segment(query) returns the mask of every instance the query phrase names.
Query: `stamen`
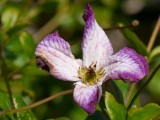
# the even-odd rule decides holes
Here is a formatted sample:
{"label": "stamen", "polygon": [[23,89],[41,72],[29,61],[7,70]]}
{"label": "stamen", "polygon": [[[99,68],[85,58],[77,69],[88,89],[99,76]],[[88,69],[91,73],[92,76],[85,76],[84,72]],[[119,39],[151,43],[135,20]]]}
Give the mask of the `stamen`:
{"label": "stamen", "polygon": [[99,80],[99,79],[105,75],[105,72],[104,67],[102,67],[97,70],[96,69],[96,65],[97,61],[95,64],[93,61],[89,67],[83,67],[79,69],[78,73],[79,77],[82,81],[84,83],[88,85],[92,85],[96,84]]}

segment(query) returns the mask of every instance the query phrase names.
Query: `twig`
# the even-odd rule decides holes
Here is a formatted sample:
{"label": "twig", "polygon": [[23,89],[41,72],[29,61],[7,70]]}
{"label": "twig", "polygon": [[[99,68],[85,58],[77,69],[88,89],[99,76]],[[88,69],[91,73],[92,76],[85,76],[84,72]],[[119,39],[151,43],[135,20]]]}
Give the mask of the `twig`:
{"label": "twig", "polygon": [[66,14],[67,9],[68,9],[67,5],[64,5],[63,1],[61,4],[61,1],[57,12],[55,16],[54,16],[41,28],[39,28],[41,29],[37,31],[33,36],[33,37],[35,40],[37,42],[44,38],[46,35],[50,33],[60,25],[61,21],[62,18],[63,20],[64,14]]}
{"label": "twig", "polygon": [[[14,102],[11,89],[8,79],[7,67],[4,56],[3,55],[3,44],[1,40],[0,45],[0,56],[2,63],[2,77],[4,80],[7,90],[9,97],[10,104],[12,109],[16,109],[15,108]],[[16,120],[17,120],[17,115],[15,114],[13,115]]]}
{"label": "twig", "polygon": [[160,68],[160,64],[159,64],[152,73],[146,82],[142,85],[134,96],[129,105],[127,109],[128,111],[130,109],[137,97],[140,93],[150,82],[159,69]]}
{"label": "twig", "polygon": [[7,111],[1,112],[0,111],[0,116],[9,114],[13,113],[17,113],[17,112],[26,110],[34,108],[47,102],[61,96],[68,94],[73,92],[72,88],[71,90],[67,90],[56,94],[44,99],[30,105],[15,109]]}
{"label": "twig", "polygon": [[152,48],[154,43],[159,31],[160,27],[160,17],[159,17],[155,26],[153,32],[151,36],[147,47],[147,51],[150,52]]}
{"label": "twig", "polygon": [[109,28],[103,29],[106,31],[117,29],[123,29],[135,27],[139,25],[139,21],[137,20],[133,20],[132,23],[124,26],[117,26]]}
{"label": "twig", "polygon": [[131,96],[134,89],[135,89],[136,85],[136,83],[135,83],[131,84],[131,85],[129,89],[126,97],[124,103],[125,101],[125,105],[128,106],[130,99]]}

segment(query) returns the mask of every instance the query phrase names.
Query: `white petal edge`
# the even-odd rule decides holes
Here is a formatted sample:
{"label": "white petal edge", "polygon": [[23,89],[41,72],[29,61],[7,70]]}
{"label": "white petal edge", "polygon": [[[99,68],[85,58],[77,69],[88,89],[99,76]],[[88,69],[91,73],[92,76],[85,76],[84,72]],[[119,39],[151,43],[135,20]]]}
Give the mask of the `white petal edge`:
{"label": "white petal edge", "polygon": [[57,34],[59,33],[53,33],[49,35],[43,40],[39,43],[36,49],[36,53],[35,51],[36,56],[37,60],[36,58],[37,65],[43,69],[47,68],[51,75],[52,75],[56,78],[61,79],[59,80],[70,81],[79,81],[78,74],[78,70],[81,65],[81,60],[76,60],[72,54],[70,49],[70,45]]}

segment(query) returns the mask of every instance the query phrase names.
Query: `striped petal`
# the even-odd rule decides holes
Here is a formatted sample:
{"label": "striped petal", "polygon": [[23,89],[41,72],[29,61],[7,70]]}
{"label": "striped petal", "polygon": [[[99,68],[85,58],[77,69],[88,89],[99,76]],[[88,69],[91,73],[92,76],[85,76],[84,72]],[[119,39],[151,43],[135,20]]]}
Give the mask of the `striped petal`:
{"label": "striped petal", "polygon": [[89,4],[87,4],[85,9],[83,17],[86,23],[83,36],[82,51],[83,49],[83,65],[87,67],[88,67],[93,63],[97,63],[97,67],[99,68],[106,64],[107,63],[107,59],[111,54],[112,56],[113,50],[111,44],[107,36],[101,27],[99,26],[94,17],[94,14]]}
{"label": "striped petal", "polygon": [[98,85],[88,86],[82,83],[78,82],[79,83],[76,83],[74,90],[74,99],[79,105],[80,106],[89,114],[90,114],[94,113],[96,106],[99,101],[102,94],[102,89],[100,85]]}
{"label": "striped petal", "polygon": [[49,72],[55,77],[62,80],[69,81],[77,81],[79,80],[78,75],[78,70],[81,65],[80,64],[82,63],[81,60],[76,60],[72,54],[71,52],[70,45],[58,35],[58,32],[57,32],[50,34],[41,41],[38,45],[35,52],[36,56],[36,60],[37,66],[42,68],[43,69]]}
{"label": "striped petal", "polygon": [[145,76],[147,75],[149,70],[149,66],[146,59],[142,56],[137,53],[132,49],[128,48],[124,48],[117,53],[109,58],[110,61],[108,66],[105,68],[106,72],[106,79],[104,80],[111,79],[121,79],[125,81],[126,82],[136,82],[140,80]]}

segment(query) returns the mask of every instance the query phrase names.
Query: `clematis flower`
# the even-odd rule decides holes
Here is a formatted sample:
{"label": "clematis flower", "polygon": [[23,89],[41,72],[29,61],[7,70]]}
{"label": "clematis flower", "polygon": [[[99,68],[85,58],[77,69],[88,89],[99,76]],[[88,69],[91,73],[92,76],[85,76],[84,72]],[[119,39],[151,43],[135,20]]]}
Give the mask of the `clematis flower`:
{"label": "clematis flower", "polygon": [[127,82],[136,82],[142,79],[148,72],[148,64],[145,58],[137,53],[132,49],[126,47],[120,50],[120,51],[113,55],[113,49],[111,44],[107,36],[101,27],[99,26],[94,17],[94,14],[89,4],[85,8],[83,18],[86,23],[84,30],[82,46],[83,57],[82,60],[78,59],[75,59],[71,51],[70,45],[64,39],[59,36],[58,32],[50,34],[43,39],[38,45],[35,52],[36,58],[37,66],[47,71],[56,78],[66,81],[70,81],[74,82],[75,87],[74,88],[73,95],[74,99],[88,114],[92,114],[95,110],[96,105],[99,101],[102,94],[102,84],[106,81],[110,79],[116,80],[117,79],[121,79]]}

